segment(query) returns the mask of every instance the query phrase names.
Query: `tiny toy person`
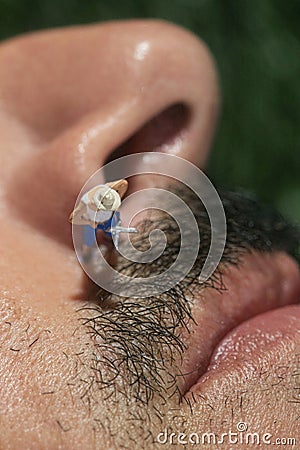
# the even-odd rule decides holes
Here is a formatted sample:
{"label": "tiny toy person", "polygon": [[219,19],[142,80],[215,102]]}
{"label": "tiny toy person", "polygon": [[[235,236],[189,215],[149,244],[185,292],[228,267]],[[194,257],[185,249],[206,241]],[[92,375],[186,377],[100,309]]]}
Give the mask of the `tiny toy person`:
{"label": "tiny toy person", "polygon": [[83,225],[83,256],[84,262],[88,262],[92,253],[92,248],[97,247],[96,230],[102,230],[111,243],[112,237],[117,250],[118,248],[119,236],[120,232],[135,233],[138,231],[134,228],[123,228],[121,225],[120,212],[117,211],[121,204],[122,199],[128,188],[128,182],[124,179],[106,183],[102,185],[97,185],[84,194],[81,198],[77,206],[70,215],[69,221],[76,225]]}

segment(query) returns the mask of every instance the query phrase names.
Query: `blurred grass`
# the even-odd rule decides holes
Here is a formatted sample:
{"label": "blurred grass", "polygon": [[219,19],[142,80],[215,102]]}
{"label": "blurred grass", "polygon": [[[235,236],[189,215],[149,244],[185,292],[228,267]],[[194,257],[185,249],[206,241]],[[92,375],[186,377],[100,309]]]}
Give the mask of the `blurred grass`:
{"label": "blurred grass", "polygon": [[283,212],[300,222],[300,131],[300,91],[299,86],[300,64],[300,2],[296,0],[198,0],[126,0],[122,1],[78,0],[26,0],[0,0],[0,39],[6,38],[23,32],[37,29],[107,20],[134,18],[160,18],[172,21],[189,29],[204,39],[214,55],[218,66],[223,94],[223,106],[219,129],[209,167],[209,173],[213,180],[225,186],[238,186],[255,191],[263,199],[274,204]]}

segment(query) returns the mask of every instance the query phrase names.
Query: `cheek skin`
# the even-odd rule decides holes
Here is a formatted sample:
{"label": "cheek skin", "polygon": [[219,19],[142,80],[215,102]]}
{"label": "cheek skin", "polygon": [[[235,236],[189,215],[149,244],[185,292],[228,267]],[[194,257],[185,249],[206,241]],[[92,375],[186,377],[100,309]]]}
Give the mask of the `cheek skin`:
{"label": "cheek skin", "polygon": [[103,430],[102,424],[108,417],[113,423],[114,432],[123,437],[124,427],[129,427],[126,420],[127,410],[122,413],[122,404],[118,407],[112,405],[110,401],[104,398],[96,383],[95,374],[90,370],[94,348],[89,337],[80,325],[80,315],[74,311],[83,304],[61,306],[58,315],[50,311],[47,315],[39,312],[36,307],[29,305],[28,299],[22,298],[15,299],[2,293],[0,314],[1,318],[1,342],[0,365],[1,369],[0,390],[0,407],[1,423],[0,448],[14,448],[38,450],[61,447],[67,450],[100,448],[104,450],[119,448],[115,443],[117,439],[111,437],[108,429]]}
{"label": "cheek skin", "polygon": [[[11,297],[26,301],[38,310],[46,313],[58,311],[66,303],[82,298],[82,273],[74,252],[67,252],[58,244],[52,241],[45,236],[33,232],[31,228],[6,212],[2,217],[0,228],[1,238],[5,244],[5,258],[0,258],[0,274],[1,290],[10,293]],[[7,223],[12,224],[7,227]]]}
{"label": "cheek skin", "polygon": [[[79,325],[79,315],[71,308],[67,306],[60,307],[60,316],[51,314],[47,315],[38,313],[36,308],[31,308],[25,299],[2,298],[0,313],[4,320],[1,323],[1,346],[0,363],[1,367],[0,398],[1,430],[0,447],[38,450],[56,448],[73,449],[114,448],[109,436],[99,426],[96,434],[95,418],[101,420],[101,412],[105,404],[101,398],[101,392],[97,396],[97,402],[93,402],[93,397],[89,391],[93,374],[89,369],[91,360],[92,346],[89,338]],[[106,446],[99,445],[104,441]],[[64,316],[64,322],[59,318]]]}

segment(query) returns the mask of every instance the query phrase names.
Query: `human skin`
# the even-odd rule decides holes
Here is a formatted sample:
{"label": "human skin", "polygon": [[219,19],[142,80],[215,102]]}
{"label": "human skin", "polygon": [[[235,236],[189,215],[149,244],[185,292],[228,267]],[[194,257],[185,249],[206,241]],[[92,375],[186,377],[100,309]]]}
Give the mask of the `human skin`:
{"label": "human skin", "polygon": [[[237,267],[224,267],[225,294],[208,288],[203,296],[197,289],[191,309],[199,324],[183,337],[190,349],[192,340],[208,361],[202,360],[196,377],[187,376],[177,380],[178,386],[186,401],[157,389],[152,400],[137,399],[124,382],[129,398],[122,394],[119,379],[115,397],[110,397],[91,368],[97,347],[80,319],[88,313],[78,310],[95,299],[88,298],[83,273],[74,253],[68,219],[82,185],[117,149],[120,154],[159,149],[180,155],[204,169],[212,139],[218,114],[219,92],[214,64],[205,46],[190,33],[170,24],[152,21],[131,21],[49,31],[17,38],[3,43],[0,49],[0,101],[1,209],[0,233],[2,248],[0,264],[1,289],[0,420],[0,449],[79,449],[160,448],[159,444],[152,443],[148,435],[156,436],[170,426],[179,432],[235,432],[237,423],[244,421],[251,432],[270,433],[276,437],[299,438],[299,305],[300,279],[298,263],[284,252],[245,254]],[[236,329],[239,345],[231,337],[221,356],[212,359],[210,373],[205,371],[212,353],[226,333],[245,319],[250,319]],[[252,316],[266,311],[264,334],[254,338],[259,322],[251,327]],[[183,373],[193,371],[196,357],[191,350],[183,360]],[[232,318],[232,326],[222,329],[224,316]],[[181,448],[182,444],[165,444],[165,448]],[[240,297],[244,299],[244,312],[238,309]],[[225,443],[220,448],[228,449],[236,446]]]}

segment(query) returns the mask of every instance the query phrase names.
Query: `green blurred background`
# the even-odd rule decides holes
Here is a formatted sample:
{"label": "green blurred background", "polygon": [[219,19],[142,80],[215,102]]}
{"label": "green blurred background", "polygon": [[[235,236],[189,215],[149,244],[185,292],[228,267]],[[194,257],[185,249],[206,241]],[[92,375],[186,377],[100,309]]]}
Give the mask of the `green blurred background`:
{"label": "green blurred background", "polygon": [[292,0],[131,0],[117,1],[85,0],[0,0],[0,35],[2,39],[30,30],[98,21],[131,18],[161,18],[177,23],[191,30],[204,39],[214,54],[219,70],[223,96],[223,106],[219,129],[214,145],[214,151],[210,161],[209,173],[213,180],[224,186],[238,186],[255,191],[263,199],[274,204],[283,212],[300,222],[300,133],[298,128],[300,121],[300,0]]}

